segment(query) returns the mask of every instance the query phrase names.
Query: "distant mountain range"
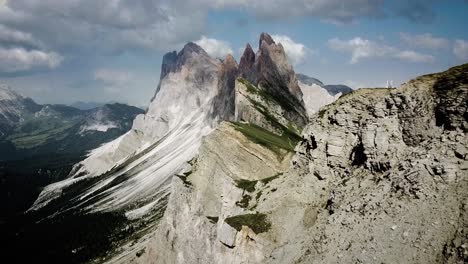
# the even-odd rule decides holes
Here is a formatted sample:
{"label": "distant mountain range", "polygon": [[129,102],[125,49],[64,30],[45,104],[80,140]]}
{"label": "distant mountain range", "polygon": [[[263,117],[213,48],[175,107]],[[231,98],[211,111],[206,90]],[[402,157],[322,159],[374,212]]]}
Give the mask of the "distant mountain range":
{"label": "distant mountain range", "polygon": [[350,87],[342,84],[329,85],[325,85],[324,83],[317,79],[303,74],[298,73],[297,75],[296,73],[296,79],[297,77],[298,81],[308,85],[312,85],[314,84],[323,87],[330,95],[334,96],[340,93],[342,94],[346,94],[353,91],[354,90]]}
{"label": "distant mountain range", "polygon": [[62,179],[67,176],[73,164],[83,159],[89,151],[124,134],[132,127],[133,119],[144,111],[136,107],[116,103],[103,105],[89,110],[83,110],[73,107],[64,105],[38,104],[31,99],[22,96],[5,86],[0,86],[0,200],[0,210],[4,213],[13,212],[26,209],[37,195],[40,187]]}
{"label": "distant mountain range", "polygon": [[88,102],[78,101],[71,104],[69,105],[72,107],[82,110],[91,110],[91,109],[104,106],[106,104],[112,104],[117,102],[111,101],[107,103],[99,102]]}
{"label": "distant mountain range", "polygon": [[81,154],[121,135],[131,128],[133,120],[138,114],[143,114],[143,110],[135,107],[117,103],[107,104],[87,110],[82,110],[74,107],[63,105],[42,105],[35,103],[31,98],[26,98],[3,86],[0,90],[0,160],[11,160],[46,153],[77,153]]}
{"label": "distant mountain range", "polygon": [[303,98],[307,112],[310,116],[319,110],[323,106],[331,103],[343,95],[349,93],[353,91],[353,89],[345,85],[326,85],[318,79],[302,74],[297,73],[296,76],[299,85],[303,94]]}

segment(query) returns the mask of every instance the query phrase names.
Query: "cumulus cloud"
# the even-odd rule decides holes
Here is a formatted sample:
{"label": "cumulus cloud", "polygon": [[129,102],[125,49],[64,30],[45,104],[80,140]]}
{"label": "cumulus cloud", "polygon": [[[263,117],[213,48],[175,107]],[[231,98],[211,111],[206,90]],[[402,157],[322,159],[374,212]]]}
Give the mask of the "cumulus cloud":
{"label": "cumulus cloud", "polygon": [[426,62],[430,62],[434,61],[434,57],[431,55],[424,54],[413,51],[407,50],[403,50],[405,51],[397,51],[394,55],[394,57],[399,58],[399,59],[411,62],[419,62],[423,63]]}
{"label": "cumulus cloud", "polygon": [[16,44],[32,46],[39,46],[38,40],[37,42],[30,33],[27,33],[16,30],[10,28],[0,24],[0,43],[3,43],[3,45],[11,45]]}
{"label": "cumulus cloud", "polygon": [[400,33],[400,39],[405,43],[413,47],[429,49],[440,49],[448,47],[449,43],[449,40],[442,38],[435,37],[431,34],[427,33],[425,34],[413,35],[406,33]]}
{"label": "cumulus cloud", "polygon": [[434,60],[433,56],[420,53],[414,51],[404,50],[400,50],[394,47],[368,40],[357,37],[347,41],[338,39],[338,38],[331,39],[328,41],[328,45],[330,48],[338,51],[350,53],[351,55],[350,64],[357,64],[360,60],[368,58],[395,58],[411,62],[430,62]]}
{"label": "cumulus cloud", "polygon": [[462,40],[456,40],[454,44],[453,51],[454,55],[460,60],[464,60],[464,61],[468,60],[468,41]]}
{"label": "cumulus cloud", "polygon": [[299,64],[303,62],[307,54],[307,50],[305,45],[301,43],[298,43],[294,41],[289,37],[284,35],[272,35],[272,37],[276,43],[281,43],[291,63],[295,65]]}
{"label": "cumulus cloud", "polygon": [[10,49],[0,48],[0,72],[7,73],[11,73],[25,71],[34,69],[39,68],[47,68],[51,69],[55,68],[60,65],[63,60],[62,56],[54,52],[47,52],[36,50],[26,50],[22,48],[12,48]]}
{"label": "cumulus cloud", "polygon": [[313,17],[336,23],[352,23],[362,18],[369,17],[381,17],[388,16],[389,9],[396,10],[390,12],[401,14],[416,20],[424,15],[412,14],[421,9],[432,10],[432,5],[435,0],[417,1],[395,0],[397,4],[387,0],[278,0],[274,1],[266,0],[175,0],[171,1],[163,0],[72,0],[68,1],[58,0],[15,0],[10,1],[0,0],[0,24],[27,35],[33,32],[38,42],[47,44],[48,49],[57,50],[63,53],[73,50],[99,52],[139,51],[143,49],[156,49],[166,51],[172,49],[174,45],[185,42],[190,39],[198,39],[205,31],[205,23],[207,14],[212,10],[237,10],[241,9],[261,19],[291,19],[291,17]]}
{"label": "cumulus cloud", "polygon": [[228,42],[211,38],[207,38],[206,36],[202,36],[199,40],[195,41],[195,43],[202,47],[210,56],[219,58],[223,58],[228,54],[233,54],[233,50]]}
{"label": "cumulus cloud", "polygon": [[110,53],[129,50],[136,51],[143,49],[159,49],[166,50],[183,40],[196,38],[202,32],[207,10],[195,7],[195,0],[185,4],[180,1],[173,1],[157,0],[153,1],[141,0],[75,0],[71,1],[55,0],[16,0],[6,2],[7,4],[0,8],[0,24],[10,27],[23,32],[32,32],[42,42],[48,44],[48,48],[56,50],[71,50],[108,52]]}
{"label": "cumulus cloud", "polygon": [[231,1],[217,0],[201,0],[201,2],[206,3],[215,8],[222,9],[239,7],[255,15],[260,18],[269,19],[289,19],[293,17],[309,16],[318,18],[335,23],[349,23],[363,17],[378,17],[383,16],[383,0],[349,0],[345,1],[339,0],[314,0],[310,1],[298,0],[278,0],[274,1],[268,0],[235,0]]}
{"label": "cumulus cloud", "polygon": [[233,0],[229,1],[221,0],[197,0],[211,7],[220,9],[233,8],[241,8],[255,15],[259,18],[272,19],[287,19],[306,16],[311,17],[315,17],[329,22],[342,24],[355,22],[360,19],[365,17],[370,18],[401,17],[416,23],[430,23],[435,19],[436,15],[434,8],[435,3],[442,0],[336,0],[311,0],[307,1],[301,0],[278,0],[274,1],[268,0]]}

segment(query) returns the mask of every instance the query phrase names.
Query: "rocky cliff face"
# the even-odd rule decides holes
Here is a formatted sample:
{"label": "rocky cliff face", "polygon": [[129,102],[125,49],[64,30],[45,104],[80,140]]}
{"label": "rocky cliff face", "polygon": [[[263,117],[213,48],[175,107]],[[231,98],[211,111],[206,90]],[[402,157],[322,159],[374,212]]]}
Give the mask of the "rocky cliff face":
{"label": "rocky cliff face", "polygon": [[315,114],[302,134],[303,138],[295,150],[295,157],[288,147],[288,140],[261,127],[246,123],[224,123],[204,140],[199,155],[192,163],[190,172],[180,177],[173,178],[168,207],[157,232],[139,255],[127,255],[119,260],[124,262],[155,263],[369,263],[463,263],[467,261],[468,183],[468,140],[466,136],[467,118],[468,64],[441,73],[419,77],[397,89],[362,89],[344,96]]}
{"label": "rocky cliff face", "polygon": [[286,54],[280,42],[277,45],[268,34],[262,32],[259,42],[259,49],[256,55],[248,43],[239,64],[240,77],[241,77],[268,97],[276,99],[280,104],[283,109],[283,113],[286,118],[291,121],[302,127],[307,123],[307,115],[302,97],[302,93],[292,67],[288,62]]}

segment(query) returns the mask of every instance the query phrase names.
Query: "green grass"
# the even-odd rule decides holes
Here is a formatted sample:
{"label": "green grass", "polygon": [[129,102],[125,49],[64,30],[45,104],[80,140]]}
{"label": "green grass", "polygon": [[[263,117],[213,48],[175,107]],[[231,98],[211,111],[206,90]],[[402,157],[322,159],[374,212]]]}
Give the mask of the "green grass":
{"label": "green grass", "polygon": [[283,125],[278,119],[275,115],[275,113],[271,113],[268,108],[272,105],[277,105],[281,106],[284,110],[288,110],[280,100],[282,98],[275,98],[280,96],[274,97],[265,91],[257,88],[244,79],[240,78],[238,80],[245,85],[249,94],[259,95],[263,98],[266,103],[266,105],[248,96],[247,98],[254,108],[263,115],[268,122],[274,127],[280,130],[282,135],[295,140],[300,141],[301,139],[300,132],[296,125],[289,121],[287,125]]}
{"label": "green grass", "polygon": [[300,139],[299,137],[292,137],[291,135],[283,133],[284,134],[280,136],[269,131],[256,125],[252,124],[243,123],[237,122],[231,122],[236,130],[240,132],[250,140],[255,143],[263,146],[267,148],[280,155],[283,155],[281,150],[285,150],[289,152],[294,152],[294,149]]}
{"label": "green grass", "polygon": [[[269,93],[264,89],[260,89],[251,84],[249,81],[243,78],[238,78],[238,81],[245,85],[248,93],[253,94],[259,95],[267,101],[281,106],[284,110],[289,111],[296,111],[293,103],[289,102],[287,99],[282,96],[275,96]],[[264,86],[267,84],[263,82]]]}
{"label": "green grass", "polygon": [[237,187],[244,190],[245,191],[250,192],[254,192],[255,190],[255,183],[256,185],[257,181],[252,181],[240,179],[235,181]]}
{"label": "green grass", "polygon": [[14,143],[16,147],[21,148],[29,148],[37,146],[42,144],[49,139],[58,139],[58,137],[64,137],[63,133],[68,129],[74,125],[72,124],[62,124],[62,126],[56,127],[54,126],[30,132],[31,133],[21,133],[15,134],[7,139],[10,140]]}
{"label": "green grass", "polygon": [[265,178],[261,180],[255,180],[251,181],[242,179],[238,180],[235,181],[237,187],[251,193],[255,191],[255,186],[257,183],[259,181],[265,184],[265,185],[272,181],[273,180],[283,175],[283,173],[279,173],[275,175],[270,177]]}
{"label": "green grass", "polygon": [[188,176],[193,173],[192,172],[192,171],[187,172],[183,173],[183,175],[177,175],[176,173],[176,176],[182,180],[185,186],[190,187],[188,186],[192,186],[192,183],[188,180]]}
{"label": "green grass", "polygon": [[261,180],[262,183],[267,184],[273,180],[283,175],[283,173],[279,173],[275,175]]}
{"label": "green grass", "polygon": [[206,217],[211,223],[216,224],[218,222],[219,218],[220,217],[210,216],[206,216]]}
{"label": "green grass", "polygon": [[242,208],[247,208],[249,205],[250,199],[251,201],[251,196],[250,196],[246,194],[244,194],[241,200],[235,203],[238,206]]}
{"label": "green grass", "polygon": [[234,216],[226,218],[225,221],[227,224],[239,231],[242,229],[242,226],[246,226],[250,228],[254,232],[257,234],[262,233],[269,231],[271,227],[271,223],[268,221],[267,216],[268,215],[260,213],[256,213],[254,214],[247,214]]}

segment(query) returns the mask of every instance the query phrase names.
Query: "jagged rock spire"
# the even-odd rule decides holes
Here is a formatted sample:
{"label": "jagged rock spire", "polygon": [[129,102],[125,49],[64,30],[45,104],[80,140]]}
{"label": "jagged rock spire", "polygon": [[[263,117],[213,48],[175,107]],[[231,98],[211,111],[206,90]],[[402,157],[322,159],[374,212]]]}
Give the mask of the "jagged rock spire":
{"label": "jagged rock spire", "polygon": [[263,32],[264,33],[261,33],[259,40],[259,47],[263,46],[262,45],[262,42],[264,42],[269,45],[274,44],[275,42],[271,36],[267,33]]}
{"label": "jagged rock spire", "polygon": [[255,62],[255,53],[249,43],[247,43],[246,47],[242,56],[240,60],[239,66],[241,70],[250,70]]}
{"label": "jagged rock spire", "polygon": [[237,62],[231,54],[227,54],[220,67],[219,76],[218,88],[218,92],[213,101],[212,116],[215,120],[232,120],[234,116],[235,108],[235,94],[234,96],[235,81],[239,74],[239,70]]}

